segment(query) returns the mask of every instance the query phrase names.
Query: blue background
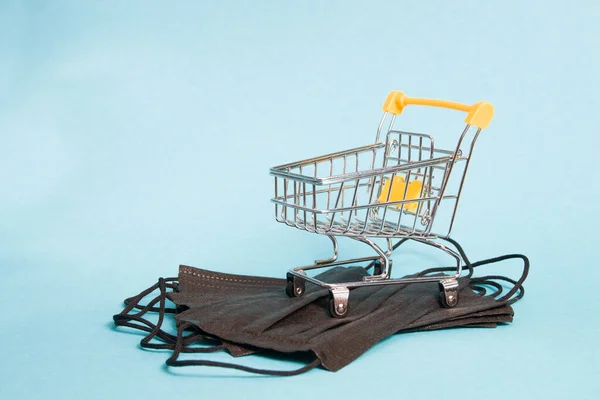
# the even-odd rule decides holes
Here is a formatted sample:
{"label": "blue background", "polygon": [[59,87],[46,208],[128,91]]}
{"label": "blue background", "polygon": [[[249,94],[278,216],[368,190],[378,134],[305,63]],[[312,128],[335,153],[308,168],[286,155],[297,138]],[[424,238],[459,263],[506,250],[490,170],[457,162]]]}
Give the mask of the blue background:
{"label": "blue background", "polygon": [[[0,293],[0,398],[287,398],[292,397],[397,398],[595,398],[599,374],[599,271],[595,252],[598,238],[598,155],[600,3],[594,1],[312,2],[4,1],[0,3],[0,262],[2,289]],[[533,260],[525,299],[515,305],[515,323],[492,330],[462,329],[395,336],[384,341],[336,374],[320,369],[292,378],[262,378],[234,371],[199,368],[168,370],[162,365],[168,353],[137,350],[139,335],[112,331],[110,317],[121,309],[121,300],[152,284],[158,276],[174,276],[180,263],[229,272],[283,277],[286,269],[329,254],[329,240],[275,223],[269,199],[273,191],[268,169],[273,165],[371,143],[386,94],[396,88],[411,95],[468,102],[486,100],[494,103],[497,116],[476,147],[453,235],[475,260],[511,252],[524,252]],[[462,114],[416,108],[402,117],[402,128],[431,132],[451,144],[460,130]],[[297,364],[257,358],[239,361],[266,368],[296,368]],[[517,276],[518,266],[509,263],[489,271]],[[359,245],[342,243],[346,255],[361,254]]]}

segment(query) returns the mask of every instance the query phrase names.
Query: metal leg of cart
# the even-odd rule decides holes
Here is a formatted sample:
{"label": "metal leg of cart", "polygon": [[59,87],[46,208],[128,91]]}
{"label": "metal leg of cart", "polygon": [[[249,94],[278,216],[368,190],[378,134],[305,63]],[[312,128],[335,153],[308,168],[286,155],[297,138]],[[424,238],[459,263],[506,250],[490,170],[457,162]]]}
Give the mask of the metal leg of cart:
{"label": "metal leg of cart", "polygon": [[364,281],[371,281],[384,280],[389,279],[391,275],[392,261],[389,257],[393,251],[391,239],[388,239],[388,251],[384,252],[378,245],[371,240],[365,237],[356,237],[352,239],[368,244],[379,256],[375,263],[375,268],[372,276],[368,276],[364,277]]}
{"label": "metal leg of cart", "polygon": [[446,308],[452,308],[457,305],[459,298],[459,286],[457,278],[459,277],[462,272],[462,258],[458,253],[447,246],[436,241],[419,238],[412,238],[413,240],[439,249],[454,258],[457,264],[457,270],[455,276],[446,276],[439,281],[440,293],[440,303]]}
{"label": "metal leg of cart", "polygon": [[305,271],[307,270],[365,262],[375,262],[377,266],[375,273],[371,276],[365,276],[363,282],[358,285],[369,285],[379,281],[389,280],[392,263],[388,256],[392,253],[392,242],[388,239],[388,251],[384,252],[377,244],[367,238],[361,237],[353,237],[353,239],[367,244],[375,250],[377,256],[358,258],[340,261],[337,261],[338,255],[338,247],[336,237],[328,235],[333,245],[333,256],[327,259],[321,260],[316,260],[313,265],[303,267],[295,268],[287,273],[286,278],[286,294],[290,297],[301,297],[305,292],[305,287],[306,281],[316,284],[329,290],[329,310],[332,316],[341,318],[347,315],[349,308],[349,303],[350,287],[355,287],[358,283],[338,284],[328,284],[315,279],[308,276]]}
{"label": "metal leg of cart", "polygon": [[[447,308],[452,308],[458,304],[459,296],[459,286],[458,279],[462,271],[462,257],[451,248],[430,238],[410,238],[416,241],[436,248],[453,257],[456,262],[456,271],[455,275],[429,276],[419,276],[396,279],[390,279],[392,261],[389,257],[393,249],[391,241],[388,241],[388,251],[386,252],[370,239],[362,237],[353,237],[353,239],[367,244],[375,250],[376,256],[337,261],[337,242],[334,236],[329,236],[334,246],[334,256],[325,260],[318,260],[312,265],[291,269],[287,274],[286,294],[290,297],[301,297],[305,292],[305,284],[309,282],[329,290],[329,310],[332,316],[340,318],[344,317],[348,314],[350,289],[365,286],[395,284],[406,284],[426,282],[438,282],[440,289],[440,303]],[[339,283],[327,283],[311,277],[307,275],[306,271],[315,269],[352,264],[363,262],[374,262],[375,269],[373,275],[364,276],[362,281]]]}

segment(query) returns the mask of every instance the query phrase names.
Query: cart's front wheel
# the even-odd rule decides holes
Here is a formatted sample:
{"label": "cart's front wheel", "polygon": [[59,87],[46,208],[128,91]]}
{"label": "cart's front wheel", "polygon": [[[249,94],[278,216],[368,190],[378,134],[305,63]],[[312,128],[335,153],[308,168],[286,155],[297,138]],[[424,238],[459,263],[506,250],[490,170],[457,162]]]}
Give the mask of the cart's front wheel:
{"label": "cart's front wheel", "polygon": [[286,280],[287,278],[286,289],[286,294],[290,297],[299,297],[303,295],[305,291],[305,282],[302,278],[297,277],[290,273],[287,273]]}
{"label": "cart's front wheel", "polygon": [[348,313],[349,305],[349,289],[344,287],[335,287],[329,291],[329,311],[332,316],[337,318],[341,318],[345,317]]}

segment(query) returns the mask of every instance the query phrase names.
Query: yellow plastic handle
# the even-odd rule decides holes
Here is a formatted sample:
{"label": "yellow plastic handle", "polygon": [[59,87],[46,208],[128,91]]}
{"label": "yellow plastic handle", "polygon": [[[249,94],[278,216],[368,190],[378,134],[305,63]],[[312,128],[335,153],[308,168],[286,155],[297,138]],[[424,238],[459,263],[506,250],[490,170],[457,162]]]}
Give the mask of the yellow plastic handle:
{"label": "yellow plastic handle", "polygon": [[491,103],[485,102],[478,102],[472,105],[449,101],[420,98],[413,98],[406,96],[402,91],[392,91],[387,97],[383,106],[384,111],[397,115],[401,114],[405,106],[410,105],[417,105],[439,107],[466,112],[468,113],[464,123],[484,129],[487,128],[494,115],[494,109]]}

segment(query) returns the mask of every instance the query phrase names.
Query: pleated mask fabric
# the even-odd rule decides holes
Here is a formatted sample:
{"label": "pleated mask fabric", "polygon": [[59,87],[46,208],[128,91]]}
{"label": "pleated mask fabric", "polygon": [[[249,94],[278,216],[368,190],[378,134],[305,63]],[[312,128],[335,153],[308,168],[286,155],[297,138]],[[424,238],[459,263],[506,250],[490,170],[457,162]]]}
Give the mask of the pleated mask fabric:
{"label": "pleated mask fabric", "polygon": [[[461,301],[453,308],[443,308],[440,303],[438,286],[434,283],[405,284],[361,287],[352,290],[348,315],[344,318],[332,318],[328,310],[329,290],[307,283],[305,295],[290,299],[285,293],[286,279],[227,274],[188,266],[180,266],[178,278],[160,279],[156,284],[139,294],[125,301],[126,309],[113,317],[115,325],[126,326],[147,332],[141,343],[142,347],[168,349],[174,351],[166,363],[170,366],[209,366],[233,368],[255,373],[278,375],[293,375],[307,371],[319,365],[330,371],[337,371],[352,362],[371,347],[391,334],[458,327],[491,327],[512,322],[514,313],[511,304],[523,297],[524,290],[522,285],[528,274],[529,262],[526,256],[514,254],[468,264],[468,275],[459,279]],[[181,353],[208,353],[222,350],[236,357],[267,351],[300,355],[308,361],[304,367],[291,371],[264,370],[233,363],[216,362],[204,359],[181,359]],[[473,277],[474,267],[516,258],[523,262],[523,273],[517,281],[500,275]],[[370,274],[365,267],[335,267],[318,275],[318,279],[328,282],[357,281]],[[178,332],[169,333],[162,329],[166,318],[174,318]],[[438,268],[420,272],[420,276],[447,272],[448,268]],[[142,306],[142,300],[158,290],[159,294]],[[147,317],[149,313],[157,313],[159,319],[154,324]],[[167,308],[166,304],[169,299],[176,307]],[[507,293],[503,293],[506,284],[511,286]],[[199,343],[211,345],[207,347],[197,347]]]}

